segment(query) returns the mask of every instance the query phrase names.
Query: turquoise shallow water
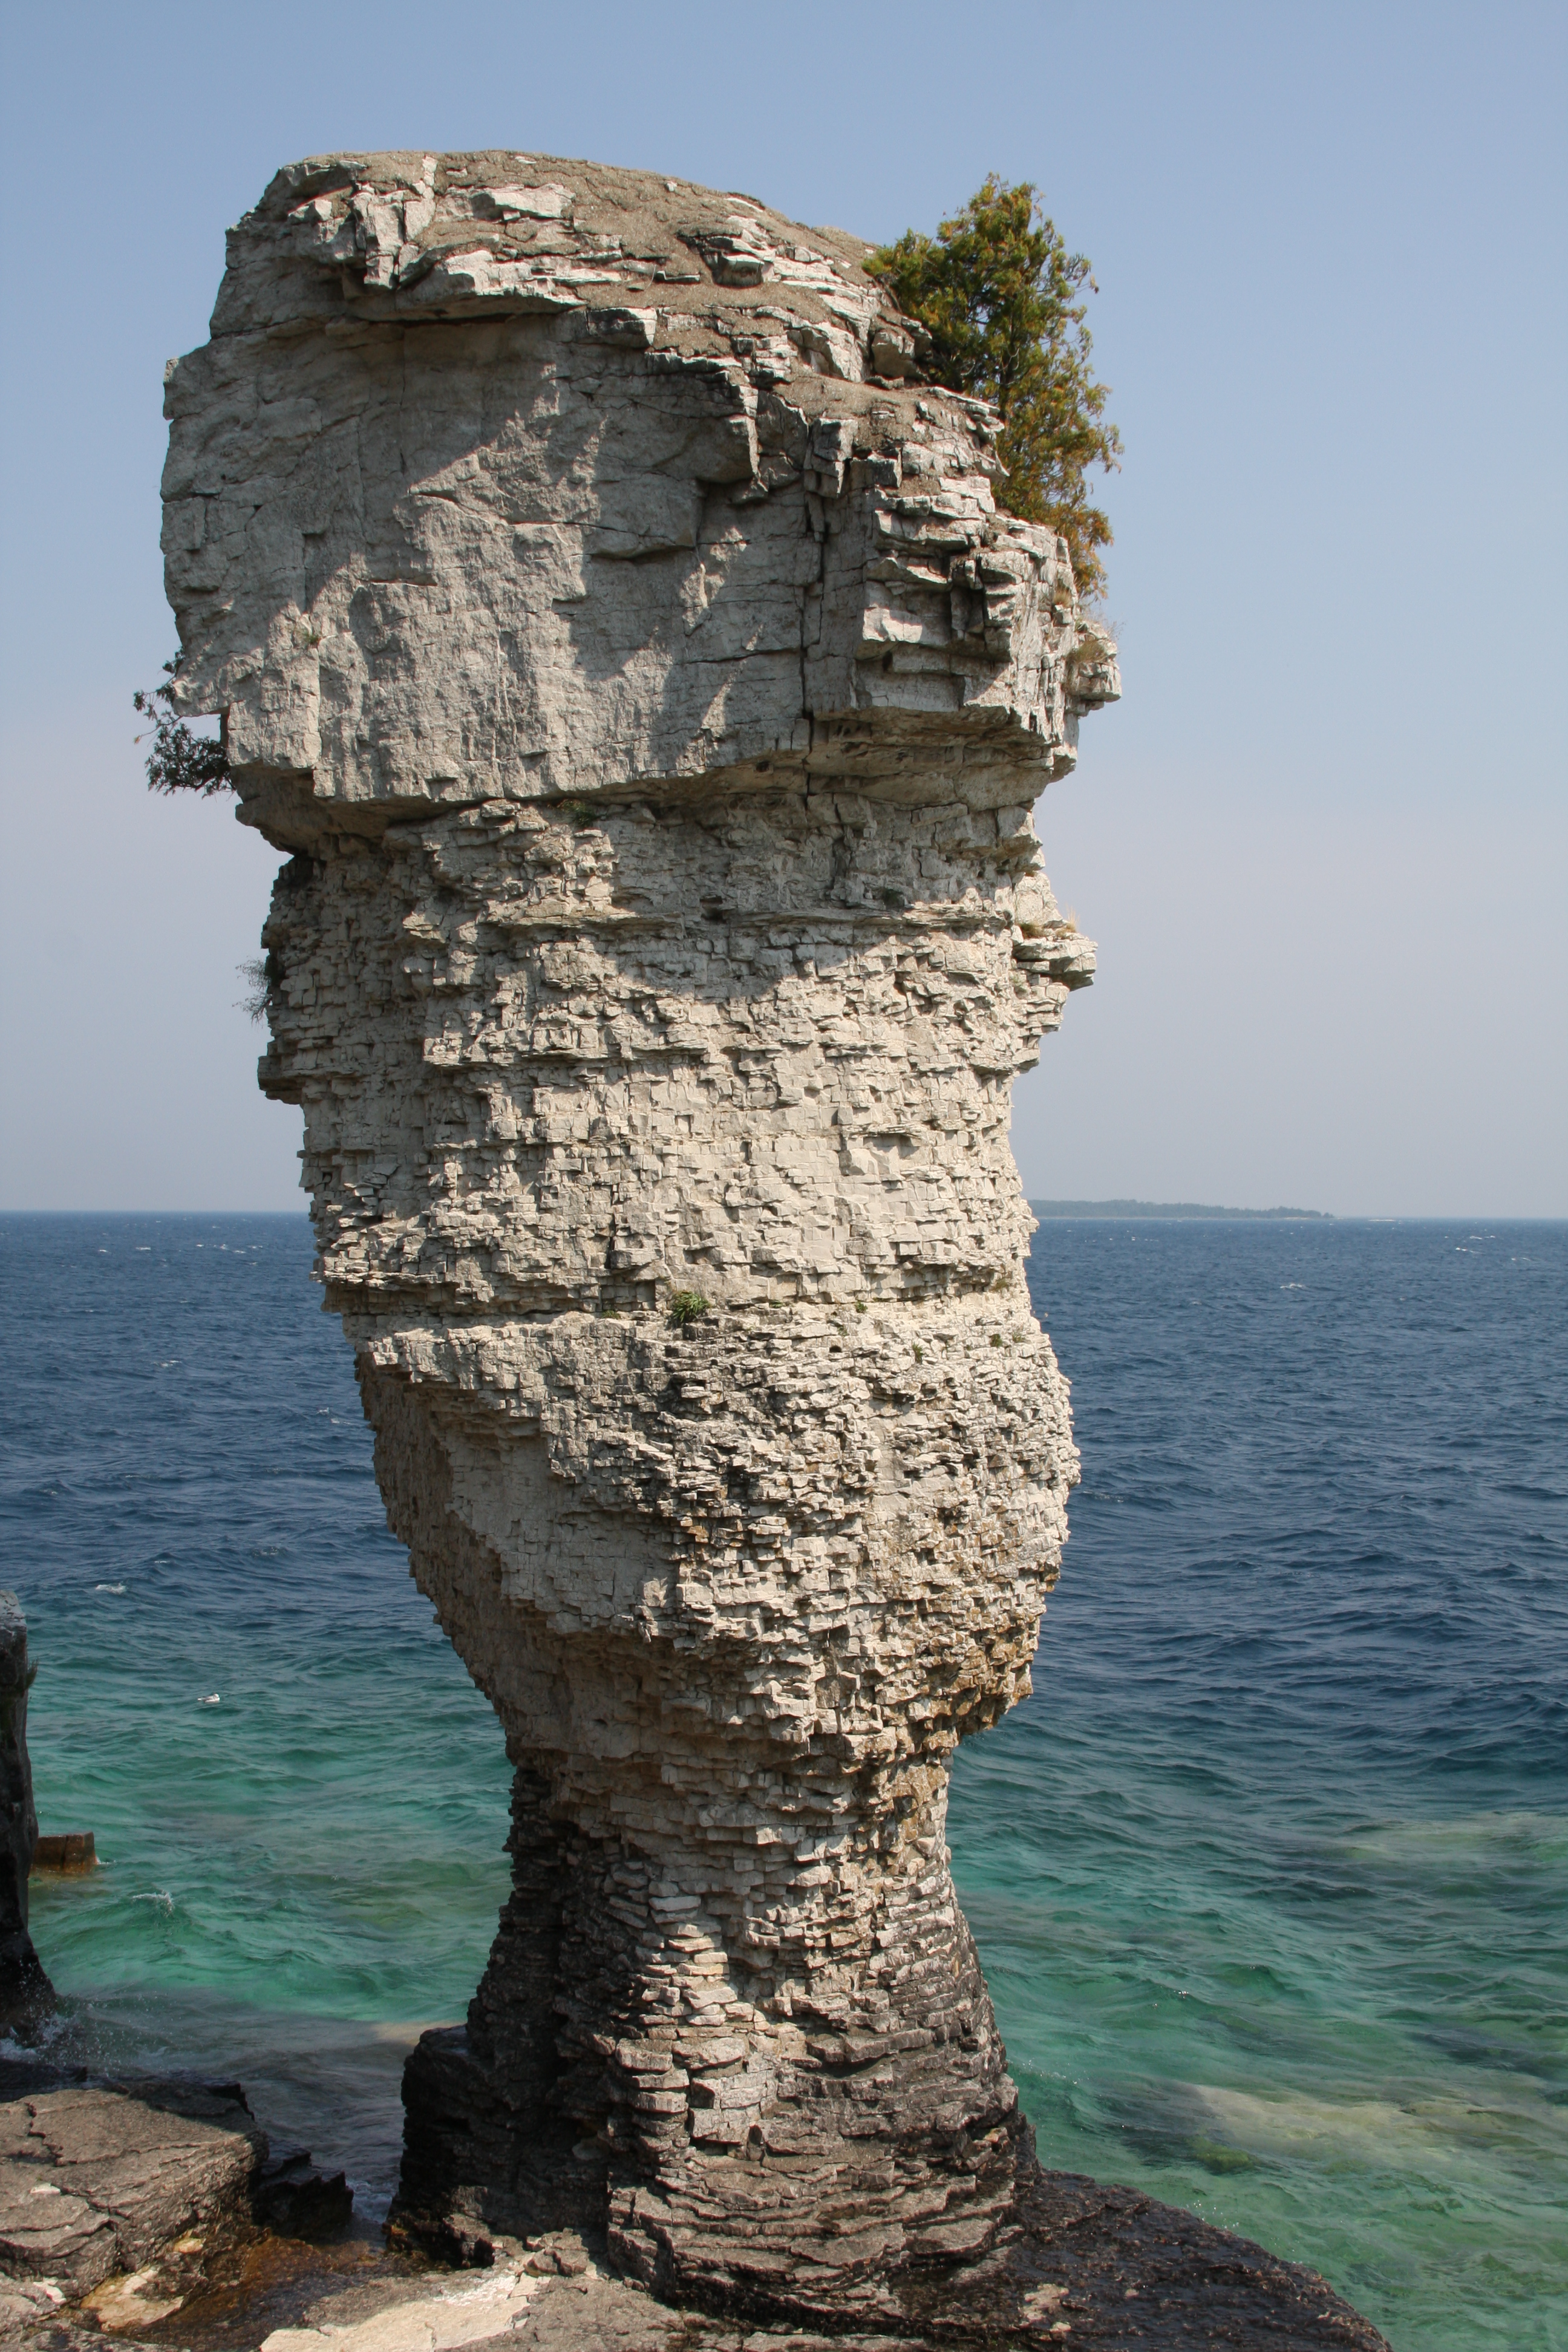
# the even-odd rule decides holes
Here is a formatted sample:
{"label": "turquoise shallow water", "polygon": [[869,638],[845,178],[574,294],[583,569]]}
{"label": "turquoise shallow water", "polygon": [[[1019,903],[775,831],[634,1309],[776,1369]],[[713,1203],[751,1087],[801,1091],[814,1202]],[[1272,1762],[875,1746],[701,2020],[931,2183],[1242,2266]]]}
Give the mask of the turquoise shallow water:
{"label": "turquoise shallow water", "polygon": [[[1321,2267],[1407,2352],[1568,2347],[1568,2060],[1563,2050],[1568,1906],[1568,1226],[1082,1224],[1043,1228],[1032,1278],[1074,1390],[1086,1475],[1028,1705],[959,1758],[951,1822],[956,1870],[1045,2160],[1140,2184]],[[345,1343],[316,1307],[303,1218],[0,1219],[9,1400],[0,1447],[5,1577],[24,1596],[38,1664],[31,1737],[44,1826],[94,1828],[107,1866],[89,1881],[36,1883],[34,1934],[68,2002],[69,2032],[124,2055],[216,2063],[245,2074],[267,2119],[348,2165],[374,2209],[395,2169],[397,2069],[419,2025],[462,2013],[502,1899],[507,1774],[497,1728],[412,1587],[382,1517]]]}

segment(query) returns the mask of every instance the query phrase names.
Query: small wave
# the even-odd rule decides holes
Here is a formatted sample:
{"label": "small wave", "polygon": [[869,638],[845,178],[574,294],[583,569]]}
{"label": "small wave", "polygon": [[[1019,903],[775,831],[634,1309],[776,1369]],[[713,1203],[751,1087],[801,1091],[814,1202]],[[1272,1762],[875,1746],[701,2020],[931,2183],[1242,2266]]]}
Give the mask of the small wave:
{"label": "small wave", "polygon": [[127,1589],[123,1582],[98,1582],[93,1589],[97,1592],[117,1595],[123,1595]]}
{"label": "small wave", "polygon": [[0,2059],[37,2065],[41,2052],[47,2052],[66,2035],[72,2022],[68,2013],[58,2011],[37,2018],[29,2028],[31,2038],[28,2042],[19,2042],[10,2031],[0,2037]]}
{"label": "small wave", "polygon": [[134,1904],[151,1904],[156,1906],[165,1916],[172,1915],[175,1906],[172,1893],[166,1890],[153,1890],[131,1895],[128,1899]]}

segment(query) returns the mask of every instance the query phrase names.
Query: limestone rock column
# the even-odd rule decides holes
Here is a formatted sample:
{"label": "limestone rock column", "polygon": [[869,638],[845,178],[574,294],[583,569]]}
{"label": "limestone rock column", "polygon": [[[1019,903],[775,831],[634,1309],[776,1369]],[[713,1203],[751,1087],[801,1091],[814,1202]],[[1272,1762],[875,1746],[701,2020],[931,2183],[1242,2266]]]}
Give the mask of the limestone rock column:
{"label": "limestone rock column", "polygon": [[1024,1286],[1028,1219],[1007,1143],[1011,1087],[1093,961],[1040,871],[1031,804],[1072,762],[1078,715],[1117,693],[1114,646],[1079,608],[1061,542],[994,509],[990,411],[920,380],[918,338],[864,272],[861,243],[682,183],[534,155],[331,156],[284,171],[235,232],[209,344],[170,369],[165,542],[186,709],[221,712],[243,817],[288,852],[268,926],[268,1092],[300,1105],[325,1297],[353,1340],[388,1515],[457,1648],[500,1716],[515,1770],[512,1895],[465,2030],[428,2036],[409,2063],[401,2225],[433,2237],[585,2223],[660,2292],[798,2314],[896,2314],[901,2281],[984,2253],[1006,2215],[1028,2142],[943,1841],[948,1759],[1024,1694],[1076,1473],[1066,1387]]}

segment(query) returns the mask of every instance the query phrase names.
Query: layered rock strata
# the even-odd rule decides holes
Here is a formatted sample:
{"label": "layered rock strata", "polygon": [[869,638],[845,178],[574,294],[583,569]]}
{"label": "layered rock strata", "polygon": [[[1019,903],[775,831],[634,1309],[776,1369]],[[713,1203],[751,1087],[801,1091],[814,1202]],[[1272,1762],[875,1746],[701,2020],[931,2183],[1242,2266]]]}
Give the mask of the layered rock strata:
{"label": "layered rock strata", "polygon": [[919,339],[865,272],[863,244],[681,183],[531,155],[333,156],[286,170],[234,232],[209,344],[170,369],[165,546],[187,711],[221,711],[243,817],[288,852],[268,926],[268,1092],[300,1105],[325,1297],[353,1339],[388,1515],[454,1643],[500,1714],[514,1765],[513,1894],[465,2030],[427,2038],[409,2063],[402,2226],[432,2236],[584,2225],[605,2231],[614,2262],[663,2293],[762,2310],[895,2318],[909,2282],[986,2255],[1012,2208],[1027,2137],[948,1863],[943,1821],[951,1752],[1023,1696],[1077,1473],[1065,1385],[1024,1286],[1028,1218],[1007,1144],[1011,1087],[1093,961],[1041,873],[1031,804],[1072,763],[1078,716],[1117,692],[1113,646],[1079,607],[1063,543],[995,510],[992,413],[920,380]]}
{"label": "layered rock strata", "polygon": [[[195,2080],[107,2084],[65,2083],[40,2087],[0,2103],[0,2276],[20,2283],[47,2281],[56,2300],[76,2301],[116,2276],[137,2276],[195,2232],[196,2245],[249,2224],[253,2189],[268,2148],[238,2086],[204,2084]],[[0,2322],[24,2315],[0,2306]]]}

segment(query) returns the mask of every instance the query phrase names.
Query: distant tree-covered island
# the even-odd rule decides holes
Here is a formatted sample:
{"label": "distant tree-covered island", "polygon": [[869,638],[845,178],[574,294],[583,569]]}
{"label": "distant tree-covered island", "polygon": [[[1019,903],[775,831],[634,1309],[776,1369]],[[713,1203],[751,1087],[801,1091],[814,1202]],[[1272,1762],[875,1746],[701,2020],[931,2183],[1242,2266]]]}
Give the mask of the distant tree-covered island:
{"label": "distant tree-covered island", "polygon": [[1129,1199],[1093,1201],[1031,1201],[1028,1205],[1041,1220],[1067,1218],[1196,1220],[1333,1221],[1332,1213],[1287,1205],[1259,1210],[1184,1202],[1159,1202]]}

